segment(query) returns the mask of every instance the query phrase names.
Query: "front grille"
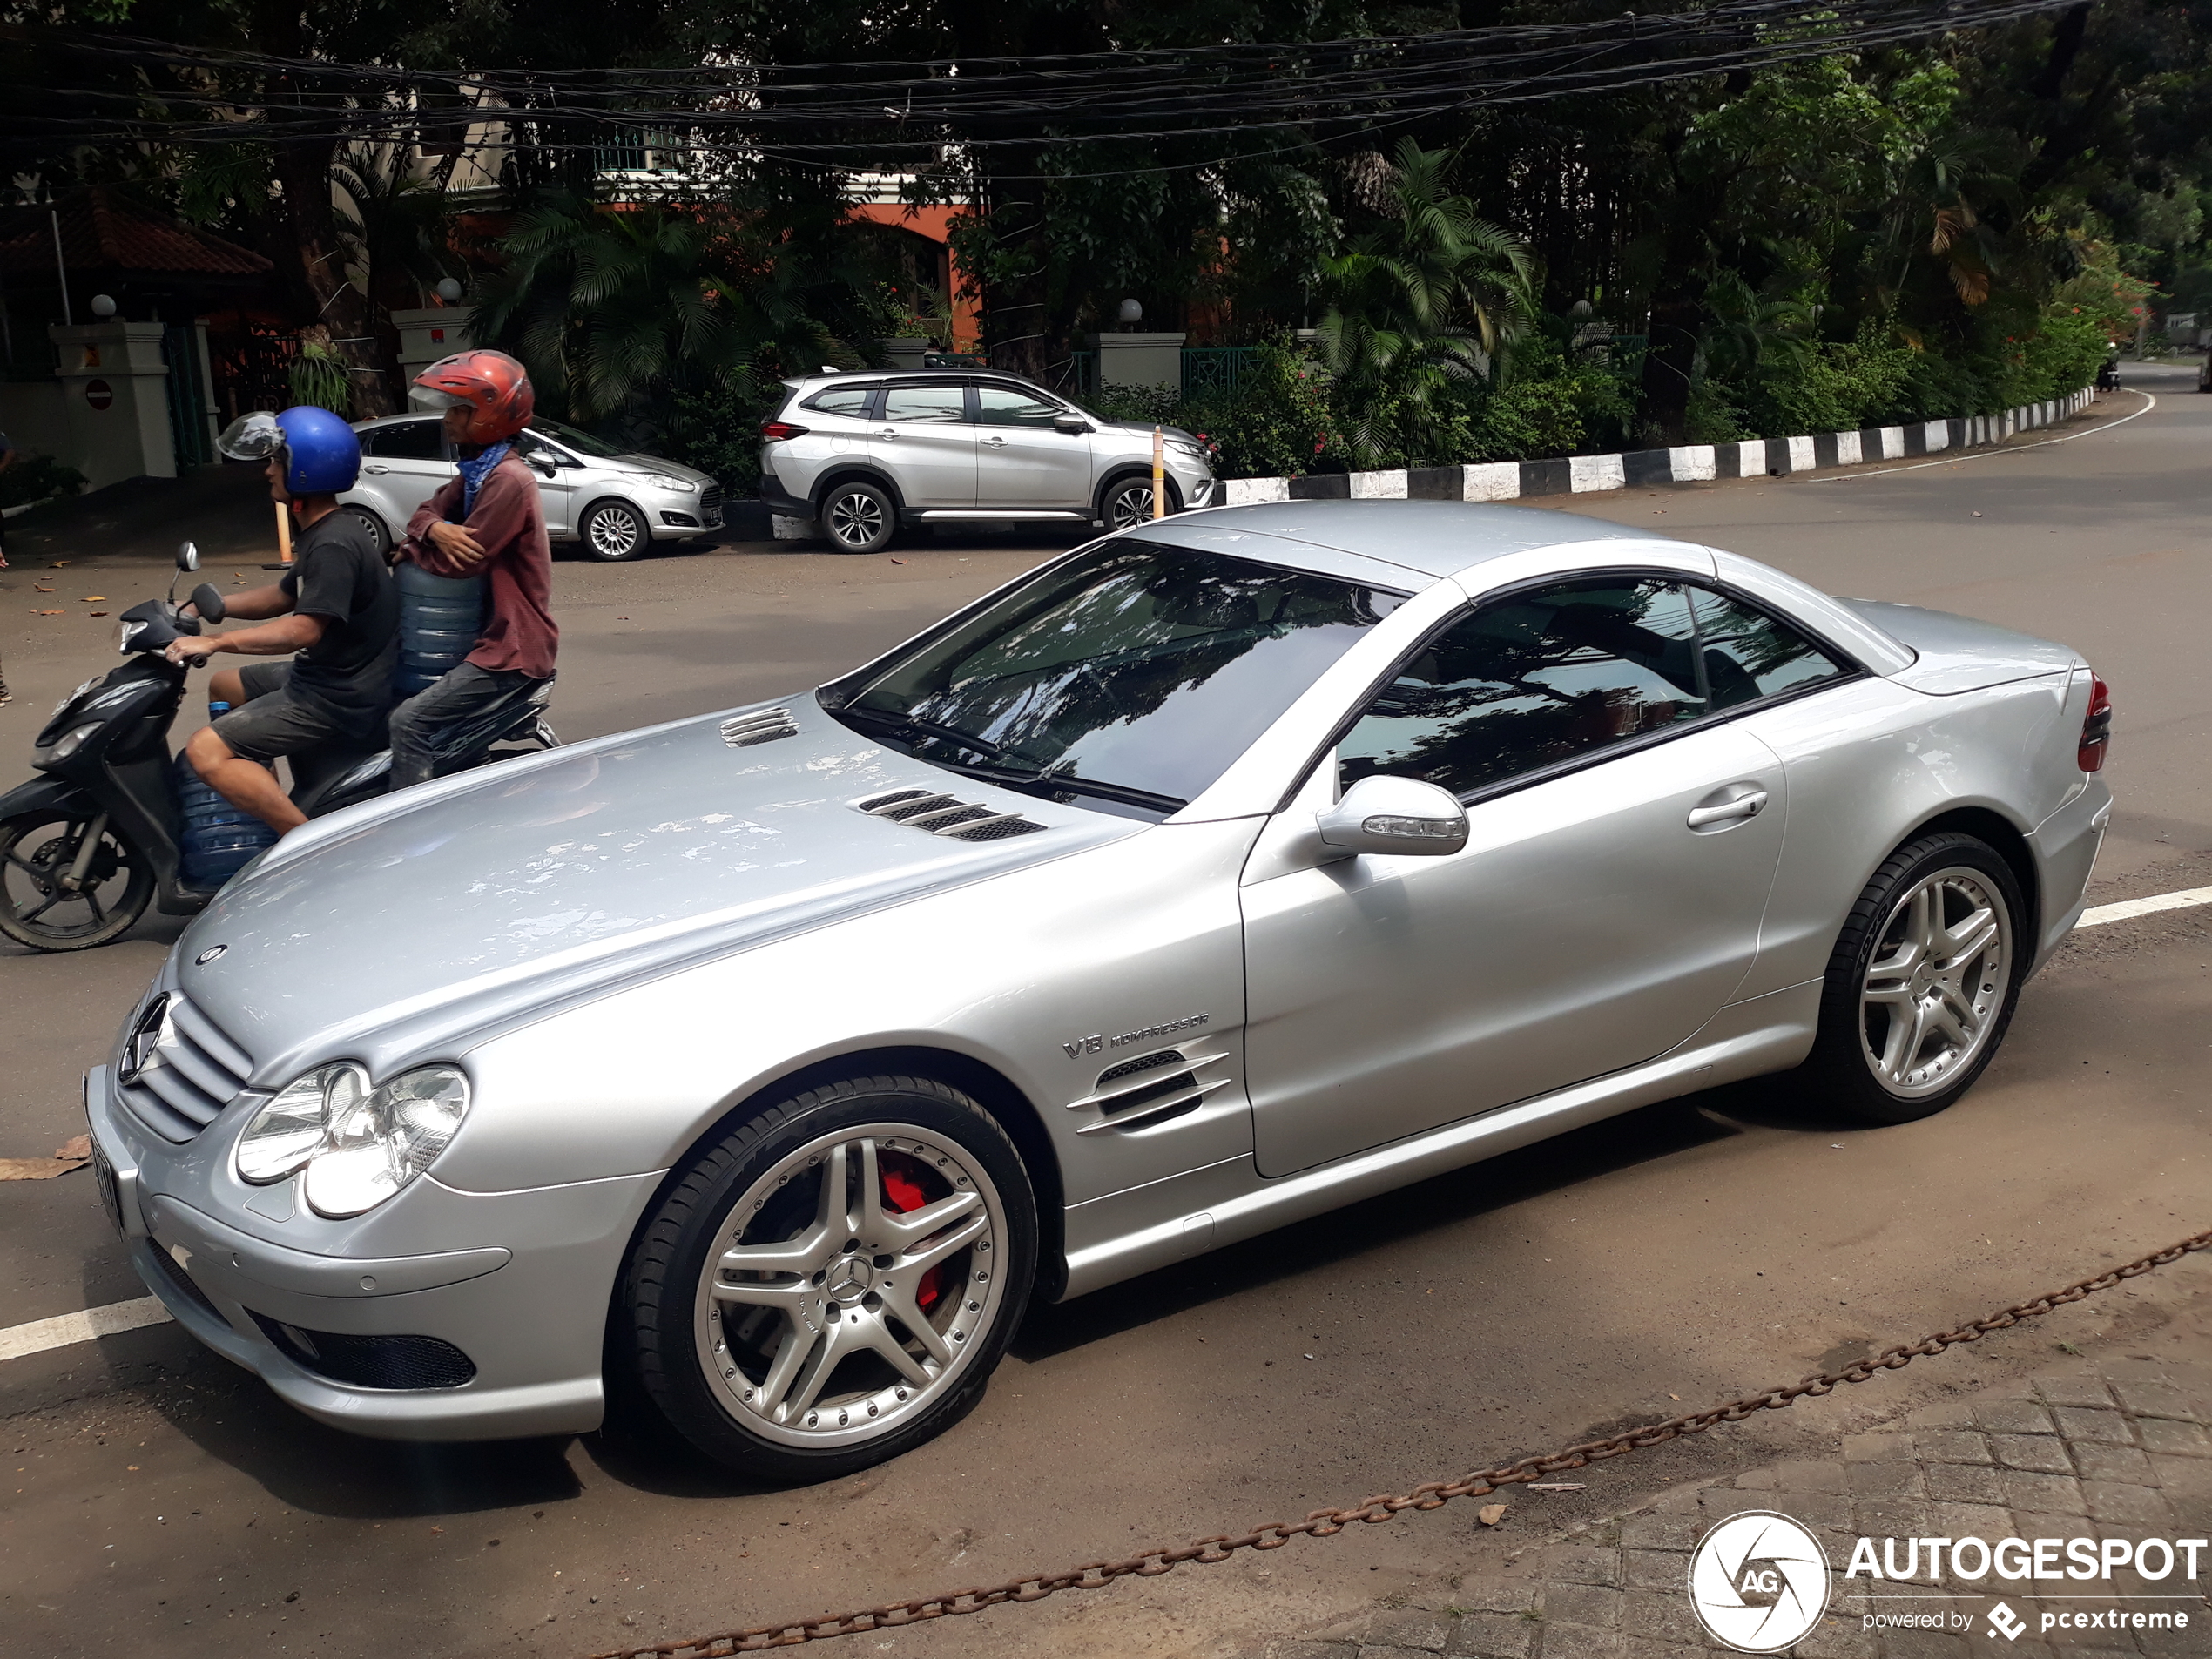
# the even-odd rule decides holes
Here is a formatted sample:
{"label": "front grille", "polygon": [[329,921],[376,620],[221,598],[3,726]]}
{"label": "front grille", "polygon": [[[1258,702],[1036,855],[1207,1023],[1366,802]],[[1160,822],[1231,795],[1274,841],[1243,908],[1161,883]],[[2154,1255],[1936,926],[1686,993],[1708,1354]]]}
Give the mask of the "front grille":
{"label": "front grille", "polygon": [[137,1121],[174,1143],[188,1142],[215,1118],[241,1091],[252,1069],[252,1058],[180,993],[172,991],[150,1004],[132,1029],[118,1069],[118,1095]]}
{"label": "front grille", "polygon": [[723,510],[724,493],[720,486],[711,486],[704,490],[701,498],[701,509],[706,528],[718,528],[723,523]]}
{"label": "front grille", "polygon": [[720,732],[725,744],[733,748],[741,748],[797,735],[799,728],[786,708],[772,707],[735,717],[721,725]]}
{"label": "front grille", "polygon": [[970,841],[986,841],[1042,831],[1047,826],[1016,814],[961,800],[954,796],[919,788],[900,791],[854,803],[856,809],[867,814],[925,829],[941,837]]}
{"label": "front grille", "polygon": [[462,1350],[438,1338],[418,1335],[367,1336],[310,1331],[253,1312],[253,1318],[273,1343],[298,1366],[333,1380],[361,1387],[397,1390],[441,1389],[460,1387],[473,1379],[477,1369]]}

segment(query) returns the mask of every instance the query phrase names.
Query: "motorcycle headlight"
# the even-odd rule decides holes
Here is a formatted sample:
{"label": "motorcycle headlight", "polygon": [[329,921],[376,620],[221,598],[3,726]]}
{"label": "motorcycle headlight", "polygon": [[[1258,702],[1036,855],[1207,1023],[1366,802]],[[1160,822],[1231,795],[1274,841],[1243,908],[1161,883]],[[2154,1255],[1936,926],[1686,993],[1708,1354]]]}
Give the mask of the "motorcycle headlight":
{"label": "motorcycle headlight", "polygon": [[679,478],[671,475],[653,474],[645,475],[644,482],[662,489],[685,494],[697,494],[699,489],[699,485],[691,481]]}
{"label": "motorcycle headlight", "polygon": [[256,1184],[273,1183],[305,1169],[304,1195],[314,1212],[331,1219],[358,1216],[389,1198],[428,1168],[450,1140],[469,1109],[469,1091],[464,1073],[444,1063],[420,1067],[374,1088],[359,1065],[340,1062],[298,1078],[263,1106],[237,1143],[236,1164],[241,1178]]}
{"label": "motorcycle headlight", "polygon": [[95,721],[75,728],[66,733],[55,743],[51,752],[51,757],[55,759],[66,759],[74,754],[84,744],[102,729],[104,722]]}

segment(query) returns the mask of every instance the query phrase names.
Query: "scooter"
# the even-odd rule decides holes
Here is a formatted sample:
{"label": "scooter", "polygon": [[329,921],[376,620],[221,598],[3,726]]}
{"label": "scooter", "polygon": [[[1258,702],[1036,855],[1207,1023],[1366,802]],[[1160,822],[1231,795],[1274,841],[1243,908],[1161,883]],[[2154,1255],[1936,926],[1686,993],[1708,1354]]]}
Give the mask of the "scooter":
{"label": "scooter", "polygon": [[[0,797],[0,934],[35,950],[57,953],[105,944],[129,930],[152,903],[161,914],[190,915],[204,908],[221,886],[194,886],[185,879],[183,809],[167,735],[183,701],[187,671],[162,654],[174,639],[224,618],[223,597],[212,584],[201,583],[189,598],[197,617],[176,603],[173,577],[165,598],[134,605],[121,616],[118,646],[128,660],[64,697],[34,742],[33,766],[41,775]],[[545,717],[551,680],[526,685],[472,720],[456,723],[440,735],[435,766],[440,776],[559,744]],[[386,793],[390,752],[326,751],[300,757],[293,768],[293,801],[311,819]],[[199,570],[197,549],[187,541],[176,555],[179,576]]]}

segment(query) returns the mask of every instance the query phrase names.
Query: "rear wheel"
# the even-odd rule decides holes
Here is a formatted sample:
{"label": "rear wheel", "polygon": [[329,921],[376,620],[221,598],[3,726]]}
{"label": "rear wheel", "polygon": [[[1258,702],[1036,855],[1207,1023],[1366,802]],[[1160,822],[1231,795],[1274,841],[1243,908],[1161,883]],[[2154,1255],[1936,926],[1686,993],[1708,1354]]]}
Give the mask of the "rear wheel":
{"label": "rear wheel", "polygon": [[601,562],[626,562],[643,556],[651,547],[651,531],[641,515],[625,502],[609,501],[597,503],[587,511],[579,527],[582,546],[588,556]]}
{"label": "rear wheel", "polygon": [[53,808],[0,821],[0,934],[44,953],[83,949],[110,942],[133,926],[150,903],[155,880],[150,861],[142,852],[111,829],[103,830],[78,877],[78,861],[93,826],[91,816]]}
{"label": "rear wheel", "polygon": [[625,1275],[624,1300],[637,1377],[646,1396],[685,1440],[726,1467],[753,1478],[791,1483],[826,1480],[900,1454],[949,1428],[979,1400],[1025,1308],[1035,1268],[1037,1231],[1034,1197],[1019,1157],[1001,1127],[967,1096],[929,1078],[875,1076],[840,1082],[789,1098],[698,1153],[643,1230]]}
{"label": "rear wheel", "polygon": [[357,505],[343,505],[338,510],[360,523],[368,534],[374,550],[380,556],[388,552],[391,545],[391,538],[381,517],[372,510]]}
{"label": "rear wheel", "polygon": [[1899,1123],[1933,1115],[1952,1104],[1971,1087],[1993,1057],[2012,1017],[2027,957],[2020,934],[2026,910],[2012,869],[1992,847],[1968,834],[1943,833],[1918,839],[1892,854],[1868,882],[1838,938],[1824,986],[1819,1035],[1801,1075],[1830,1104],[1871,1123]]}
{"label": "rear wheel", "polygon": [[880,486],[862,481],[852,481],[833,485],[822,500],[819,520],[826,536],[838,551],[868,555],[888,546],[898,527],[897,508],[887,492]]}

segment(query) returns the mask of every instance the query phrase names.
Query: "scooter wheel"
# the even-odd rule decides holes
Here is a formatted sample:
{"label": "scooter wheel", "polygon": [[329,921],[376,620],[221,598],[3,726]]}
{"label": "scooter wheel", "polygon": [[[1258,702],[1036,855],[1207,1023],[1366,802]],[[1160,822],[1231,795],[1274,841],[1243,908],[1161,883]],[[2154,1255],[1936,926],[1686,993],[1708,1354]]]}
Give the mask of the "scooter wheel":
{"label": "scooter wheel", "polygon": [[62,883],[71,873],[92,821],[83,815],[49,808],[0,820],[0,934],[37,951],[51,953],[83,949],[107,943],[128,931],[145,912],[153,894],[154,875],[148,856],[111,828],[101,834],[79,887],[71,890]]}

